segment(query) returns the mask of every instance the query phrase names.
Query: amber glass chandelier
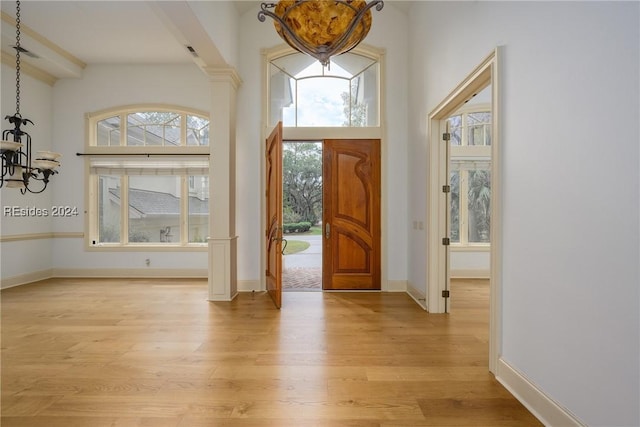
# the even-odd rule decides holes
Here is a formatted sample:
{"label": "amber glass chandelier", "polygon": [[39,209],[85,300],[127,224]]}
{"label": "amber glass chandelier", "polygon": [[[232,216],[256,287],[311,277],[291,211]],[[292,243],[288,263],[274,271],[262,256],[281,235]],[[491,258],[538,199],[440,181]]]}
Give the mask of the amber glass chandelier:
{"label": "amber glass chandelier", "polygon": [[375,7],[379,12],[383,7],[383,0],[373,0],[368,3],[364,0],[281,0],[276,3],[262,3],[258,18],[263,23],[267,15],[273,19],[275,28],[282,39],[293,48],[317,59],[324,66],[329,66],[330,57],[349,51],[359,44],[366,36],[370,29],[372,21],[371,9]]}

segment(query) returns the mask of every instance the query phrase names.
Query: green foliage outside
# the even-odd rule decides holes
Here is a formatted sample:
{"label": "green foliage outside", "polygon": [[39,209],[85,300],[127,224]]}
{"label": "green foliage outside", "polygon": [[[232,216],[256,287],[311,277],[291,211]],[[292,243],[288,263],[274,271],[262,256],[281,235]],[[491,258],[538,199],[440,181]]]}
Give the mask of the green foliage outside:
{"label": "green foliage outside", "polygon": [[478,236],[474,236],[474,241],[489,242],[490,224],[490,211],[491,191],[490,172],[486,170],[478,170],[476,171],[470,171],[469,178],[470,184],[468,194],[469,201],[468,206],[471,218],[475,223],[475,229]]}
{"label": "green foliage outside", "polygon": [[450,182],[451,190],[450,194],[451,200],[451,205],[450,218],[451,224],[450,237],[452,242],[460,242],[460,229],[459,225],[460,221],[460,202],[459,198],[460,190],[460,172],[454,172],[450,174]]}
{"label": "green foliage outside", "polygon": [[307,222],[311,225],[317,224],[322,216],[322,144],[314,142],[291,142],[283,144],[283,222],[287,224]]}
{"label": "green foliage outside", "polygon": [[322,233],[322,227],[318,226],[312,226],[308,234],[313,235],[321,235]]}
{"label": "green foliage outside", "polygon": [[284,223],[283,226],[283,231],[285,234],[294,233],[304,233],[310,230],[311,226],[311,223],[307,222],[299,222],[297,223]]}
{"label": "green foliage outside", "polygon": [[[489,242],[491,215],[490,200],[491,202],[491,185],[490,172],[487,170],[479,170],[475,171],[469,171],[468,176],[467,203],[469,225],[469,241],[476,243],[480,242],[485,243]],[[452,172],[450,176],[451,194],[450,192],[451,202],[450,218],[451,222],[451,241],[456,242],[460,242],[460,172]]]}

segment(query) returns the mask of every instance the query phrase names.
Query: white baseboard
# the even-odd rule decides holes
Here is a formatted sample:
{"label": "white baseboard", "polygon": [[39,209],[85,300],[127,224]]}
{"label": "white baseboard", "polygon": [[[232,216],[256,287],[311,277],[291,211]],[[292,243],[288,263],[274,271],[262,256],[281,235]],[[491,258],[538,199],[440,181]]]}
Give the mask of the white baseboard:
{"label": "white baseboard", "polygon": [[53,268],[53,277],[76,277],[99,278],[109,278],[120,279],[133,278],[140,279],[164,277],[168,279],[179,279],[183,278],[204,279],[208,277],[208,272],[206,268],[197,269],[157,268],[86,268]]}
{"label": "white baseboard", "polygon": [[32,240],[48,239],[59,238],[84,238],[84,232],[47,232],[45,233],[34,233],[14,235],[6,235],[0,236],[0,243],[11,242],[18,242]]}
{"label": "white baseboard", "polygon": [[47,269],[2,279],[0,283],[0,289],[7,289],[13,287],[27,284],[42,280],[53,278],[198,278],[207,279],[207,269]]}
{"label": "white baseboard", "polygon": [[230,302],[234,300],[239,294],[239,292],[236,292],[229,297],[223,296],[214,296],[207,299],[208,301],[213,302]]}
{"label": "white baseboard", "polygon": [[490,270],[478,269],[452,269],[450,272],[450,277],[453,279],[490,279]]}
{"label": "white baseboard", "polygon": [[508,364],[508,363],[501,358],[499,358],[496,379],[512,394],[535,416],[546,426],[554,427],[558,426],[567,427],[586,427],[576,417],[549,397],[533,383],[522,374]]}
{"label": "white baseboard", "polygon": [[53,269],[47,269],[39,271],[33,272],[7,278],[3,278],[0,282],[0,289],[5,289],[47,279],[53,277]]}
{"label": "white baseboard", "polygon": [[407,281],[399,280],[388,280],[381,290],[385,292],[406,292],[407,290]]}
{"label": "white baseboard", "polygon": [[407,287],[406,291],[409,296],[422,308],[425,310],[427,310],[426,300],[426,296],[419,291],[409,283],[407,281]]}
{"label": "white baseboard", "polygon": [[158,269],[146,268],[144,269],[53,269],[52,277],[71,278],[85,277],[88,278],[201,278],[205,279],[209,276],[207,269]]}

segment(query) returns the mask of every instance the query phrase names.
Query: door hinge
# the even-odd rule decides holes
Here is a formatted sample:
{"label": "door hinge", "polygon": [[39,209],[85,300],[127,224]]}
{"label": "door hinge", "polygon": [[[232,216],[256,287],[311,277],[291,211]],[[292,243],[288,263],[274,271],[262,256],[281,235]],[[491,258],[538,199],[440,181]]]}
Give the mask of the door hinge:
{"label": "door hinge", "polygon": [[451,186],[449,185],[443,185],[442,190],[443,193],[450,193],[451,191]]}
{"label": "door hinge", "polygon": [[450,141],[451,137],[451,134],[449,133],[443,133],[442,136],[443,141]]}
{"label": "door hinge", "polygon": [[442,297],[445,298],[449,298],[450,296],[450,291],[448,290],[443,290],[442,293]]}
{"label": "door hinge", "polygon": [[446,246],[450,245],[450,238],[446,237],[444,238],[442,238],[442,244]]}

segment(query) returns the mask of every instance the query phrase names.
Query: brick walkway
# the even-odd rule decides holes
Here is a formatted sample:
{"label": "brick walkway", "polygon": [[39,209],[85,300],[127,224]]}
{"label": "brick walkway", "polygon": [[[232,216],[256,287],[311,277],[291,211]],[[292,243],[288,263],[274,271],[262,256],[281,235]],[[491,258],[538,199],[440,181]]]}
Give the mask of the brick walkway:
{"label": "brick walkway", "polygon": [[322,284],[321,280],[322,276],[322,272],[321,268],[293,267],[295,268],[287,268],[283,270],[282,285],[284,291],[322,291]]}

